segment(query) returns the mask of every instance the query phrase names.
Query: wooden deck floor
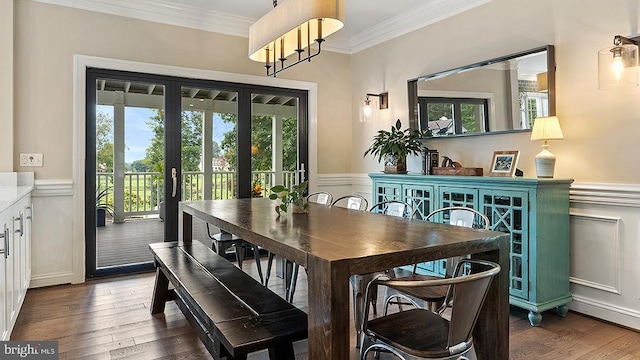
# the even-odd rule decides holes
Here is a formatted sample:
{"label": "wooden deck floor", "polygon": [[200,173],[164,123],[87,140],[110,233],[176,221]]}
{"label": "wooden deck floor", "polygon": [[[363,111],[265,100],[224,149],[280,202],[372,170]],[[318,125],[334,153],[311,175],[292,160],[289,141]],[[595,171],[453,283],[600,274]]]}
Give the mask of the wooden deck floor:
{"label": "wooden deck floor", "polygon": [[[12,335],[11,340],[55,340],[59,342],[60,359],[212,359],[174,303],[168,303],[164,315],[150,316],[149,309],[153,285],[153,273],[143,274],[93,280],[84,284],[59,286],[29,290]],[[525,311],[513,307],[510,318],[510,359],[526,360],[551,359],[565,360],[580,359],[640,359],[640,333],[575,313],[569,312],[566,318],[561,318],[553,312],[544,312],[542,325],[536,328],[529,326]],[[307,305],[307,287],[305,273],[301,272],[294,301],[295,305],[306,311]],[[295,343],[297,359],[307,359],[307,341]],[[269,284],[272,290],[282,295],[284,291],[281,279],[277,279]],[[269,359],[265,352],[250,354],[249,359],[258,360]],[[255,264],[248,261],[244,269],[256,278]],[[352,332],[351,341],[352,347],[351,359],[358,359]],[[393,358],[382,354],[381,360]]]}
{"label": "wooden deck floor", "polygon": [[[154,261],[148,248],[148,244],[160,242],[164,241],[164,223],[156,218],[150,218],[146,219],[128,219],[123,223],[115,223],[107,222],[106,226],[96,228],[97,268],[148,262]],[[198,219],[194,219],[194,238],[206,241],[207,237],[205,223]]]}

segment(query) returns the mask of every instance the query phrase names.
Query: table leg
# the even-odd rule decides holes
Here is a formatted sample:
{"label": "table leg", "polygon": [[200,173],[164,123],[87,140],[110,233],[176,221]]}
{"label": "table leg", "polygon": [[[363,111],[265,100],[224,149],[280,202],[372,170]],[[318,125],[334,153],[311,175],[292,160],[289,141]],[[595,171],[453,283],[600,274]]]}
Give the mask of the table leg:
{"label": "table leg", "polygon": [[178,230],[179,242],[186,245],[190,245],[192,241],[192,215],[187,213],[183,212],[180,205],[178,216],[178,224],[179,228]]}
{"label": "table leg", "polygon": [[473,332],[474,340],[474,344],[478,359],[483,360],[509,360],[509,246],[508,237],[504,236],[500,242],[500,250],[491,251],[485,253],[473,254],[471,258],[488,260],[498,263],[501,267],[501,271],[494,279],[488,293],[482,310],[479,316]]}
{"label": "table leg", "polygon": [[315,258],[309,258],[307,271],[308,279],[308,286],[309,356],[309,360],[345,360],[349,359],[350,330],[349,325],[349,273],[347,264],[338,264]]}

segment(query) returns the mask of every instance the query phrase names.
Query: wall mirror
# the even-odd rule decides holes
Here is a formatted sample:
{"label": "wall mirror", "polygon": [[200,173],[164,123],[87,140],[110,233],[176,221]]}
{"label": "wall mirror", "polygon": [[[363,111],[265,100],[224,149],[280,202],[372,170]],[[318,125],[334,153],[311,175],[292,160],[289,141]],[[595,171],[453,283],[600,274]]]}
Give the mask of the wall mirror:
{"label": "wall mirror", "polygon": [[554,47],[550,45],[498,58],[408,80],[409,110],[410,127],[423,131],[429,130],[430,137],[451,137],[524,131],[530,131],[536,117],[555,115],[555,70]]}

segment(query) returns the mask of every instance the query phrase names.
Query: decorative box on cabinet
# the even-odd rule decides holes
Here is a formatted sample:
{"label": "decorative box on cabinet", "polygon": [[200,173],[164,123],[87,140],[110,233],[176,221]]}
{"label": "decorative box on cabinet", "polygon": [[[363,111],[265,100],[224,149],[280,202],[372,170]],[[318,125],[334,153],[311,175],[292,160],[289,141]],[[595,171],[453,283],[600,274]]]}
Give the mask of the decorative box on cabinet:
{"label": "decorative box on cabinet", "polygon": [[[541,312],[555,308],[560,316],[566,315],[568,303],[572,300],[569,283],[569,189],[573,179],[549,179],[482,177],[369,174],[373,184],[372,193],[374,202],[397,199],[410,203],[416,211],[416,218],[421,219],[435,209],[451,206],[465,206],[479,210],[490,219],[492,230],[510,233],[510,304],[529,310],[528,320],[534,327],[542,321]],[[445,262],[441,260],[421,266],[422,271],[442,276],[444,272]]]}

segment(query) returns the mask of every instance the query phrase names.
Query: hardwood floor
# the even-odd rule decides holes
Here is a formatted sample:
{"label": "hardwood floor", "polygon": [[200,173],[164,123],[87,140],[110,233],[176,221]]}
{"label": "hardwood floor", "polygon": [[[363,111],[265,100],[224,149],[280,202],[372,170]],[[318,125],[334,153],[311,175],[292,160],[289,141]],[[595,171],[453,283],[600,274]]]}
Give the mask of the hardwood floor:
{"label": "hardwood floor", "polygon": [[[174,303],[168,303],[164,315],[150,316],[149,309],[153,285],[153,273],[142,274],[89,281],[84,284],[59,286],[29,290],[12,335],[11,340],[58,340],[61,359],[212,359]],[[640,359],[640,333],[571,312],[564,319],[552,312],[544,312],[542,325],[536,328],[529,326],[525,311],[513,307],[510,319],[510,359]],[[301,271],[294,301],[295,305],[306,311],[306,275]],[[281,280],[274,277],[269,287],[281,296],[285,292]],[[306,341],[301,341],[295,346],[298,359],[306,359]],[[257,278],[254,262],[247,262],[244,269]],[[268,359],[266,352],[250,354],[249,359]],[[352,334],[352,359],[358,359]],[[392,359],[393,357],[383,355],[380,359]]]}

